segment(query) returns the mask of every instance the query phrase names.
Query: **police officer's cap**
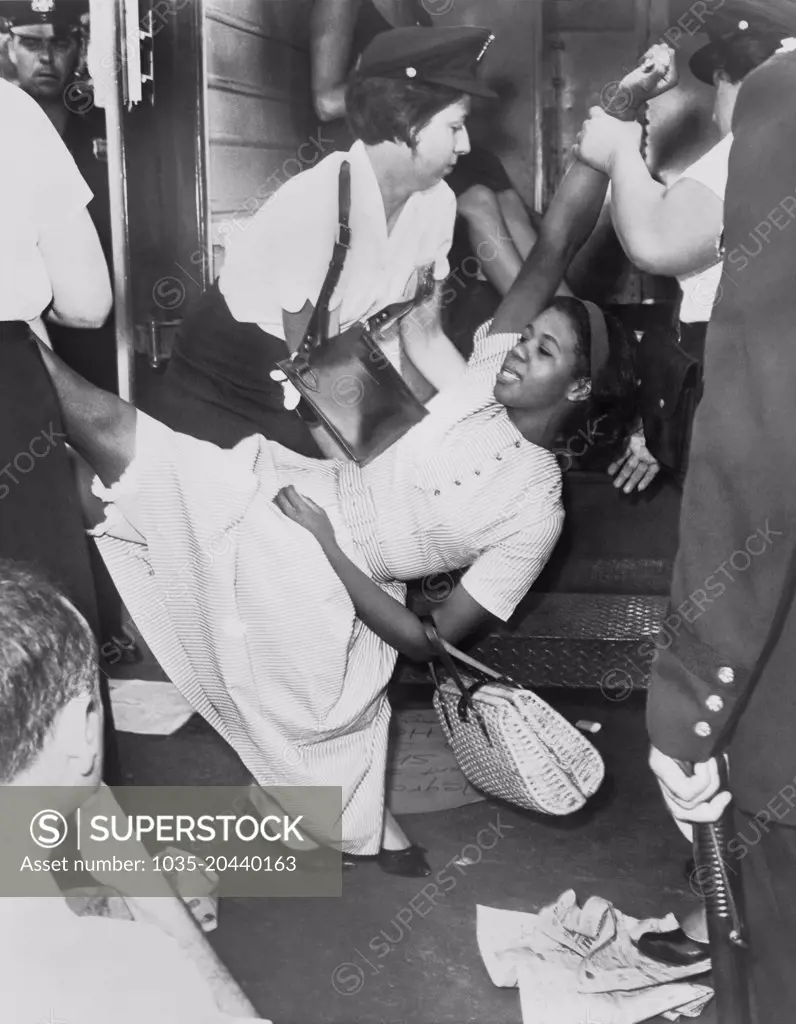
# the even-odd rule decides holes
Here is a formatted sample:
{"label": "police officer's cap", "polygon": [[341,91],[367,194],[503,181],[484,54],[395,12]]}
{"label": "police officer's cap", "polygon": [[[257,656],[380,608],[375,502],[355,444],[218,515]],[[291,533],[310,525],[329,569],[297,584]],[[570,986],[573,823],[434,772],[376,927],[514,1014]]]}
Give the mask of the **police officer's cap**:
{"label": "police officer's cap", "polygon": [[426,83],[446,86],[465,94],[493,98],[497,94],[479,80],[478,71],[481,59],[494,38],[488,29],[469,27],[445,27],[429,28],[417,26],[390,30],[377,35],[364,50],[357,65],[357,73],[364,78],[376,77],[400,80],[414,84]]}
{"label": "police officer's cap", "polygon": [[81,26],[81,19],[89,13],[89,0],[0,0],[0,21],[4,22],[6,30],[38,25],[50,25],[54,28],[63,31],[75,30]]}
{"label": "police officer's cap", "polygon": [[707,84],[713,84],[714,73],[723,67],[727,42],[739,37],[755,38],[770,46],[773,54],[784,37],[796,36],[796,0],[725,0],[721,7],[704,14],[703,29],[711,41],[692,56],[689,66],[695,77]]}

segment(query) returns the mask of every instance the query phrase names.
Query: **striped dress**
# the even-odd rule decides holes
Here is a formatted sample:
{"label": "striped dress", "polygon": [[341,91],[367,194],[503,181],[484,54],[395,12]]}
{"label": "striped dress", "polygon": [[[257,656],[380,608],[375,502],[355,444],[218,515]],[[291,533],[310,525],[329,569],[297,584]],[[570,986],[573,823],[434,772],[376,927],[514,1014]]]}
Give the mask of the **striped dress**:
{"label": "striped dress", "polygon": [[492,395],[496,374],[517,335],[489,335],[483,325],[463,382],[431,399],[428,416],[371,465],[309,459],[255,435],[228,450],[176,433],[139,412],[135,460],[110,491],[94,485],[107,504],[105,521],[93,533],[128,609],[164,670],[186,698],[233,747],[261,786],[341,786],[343,850],[368,855],[380,849],[389,712],[385,691],[398,653],[358,620],[348,594],[312,534],[282,514],[272,499],[288,483],[326,509],[342,550],[385,591],[403,603],[406,581],[424,578],[428,595],[443,598],[451,586],[449,571],[468,567],[462,585],[486,610],[505,622],[543,568],[558,538],[563,520],[560,472],[554,454],[525,440]]}

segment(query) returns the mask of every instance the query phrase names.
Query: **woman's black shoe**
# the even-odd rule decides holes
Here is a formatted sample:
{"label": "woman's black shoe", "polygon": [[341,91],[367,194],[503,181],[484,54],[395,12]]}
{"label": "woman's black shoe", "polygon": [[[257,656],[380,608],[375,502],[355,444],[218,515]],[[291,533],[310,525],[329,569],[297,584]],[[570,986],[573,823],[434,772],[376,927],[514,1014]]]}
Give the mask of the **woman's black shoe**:
{"label": "woman's black shoe", "polygon": [[426,877],[431,874],[431,868],[424,855],[426,851],[421,846],[411,845],[403,850],[390,850],[382,848],[376,858],[379,865],[385,873],[406,877]]}
{"label": "woman's black shoe", "polygon": [[350,869],[363,862],[376,862],[384,872],[398,876],[407,877],[426,877],[431,874],[431,868],[424,855],[426,850],[420,846],[413,845],[401,850],[390,850],[382,848],[377,855],[364,856],[343,853],[343,869]]}
{"label": "woman's black shoe", "polygon": [[671,966],[682,967],[704,964],[704,971],[710,970],[710,949],[708,944],[694,941],[681,928],[673,930],[664,932],[647,932],[642,934],[635,943],[640,952],[651,959]]}

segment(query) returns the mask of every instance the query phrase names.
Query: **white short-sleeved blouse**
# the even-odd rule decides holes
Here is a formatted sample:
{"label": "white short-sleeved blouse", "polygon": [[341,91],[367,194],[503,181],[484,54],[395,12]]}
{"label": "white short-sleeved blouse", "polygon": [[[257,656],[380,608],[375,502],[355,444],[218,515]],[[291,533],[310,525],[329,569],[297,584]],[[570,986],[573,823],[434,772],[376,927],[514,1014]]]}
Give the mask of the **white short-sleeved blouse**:
{"label": "white short-sleeved blouse", "polygon": [[298,312],[308,301],[315,305],[326,274],[338,228],[338,180],[341,163],[347,158],[351,166],[351,242],[340,281],[331,301],[331,309],[339,308],[341,330],[391,304],[415,296],[419,269],[432,266],[435,278],[442,281],[449,274],[448,255],[452,241],[456,210],[455,194],[444,182],[410,196],[389,234],[381,191],[364,143],[357,141],[349,152],[335,152],[283,184],[248,223],[230,238],[218,284],[233,317],[240,322],[256,323],[267,332],[284,340],[283,311]]}
{"label": "white short-sleeved blouse", "polygon": [[0,79],[0,194],[3,202],[0,256],[0,321],[31,321],[39,317],[52,300],[51,284],[44,260],[39,249],[39,236],[42,226],[65,222],[88,204],[92,196],[71,155],[49,119],[36,102],[16,86]]}

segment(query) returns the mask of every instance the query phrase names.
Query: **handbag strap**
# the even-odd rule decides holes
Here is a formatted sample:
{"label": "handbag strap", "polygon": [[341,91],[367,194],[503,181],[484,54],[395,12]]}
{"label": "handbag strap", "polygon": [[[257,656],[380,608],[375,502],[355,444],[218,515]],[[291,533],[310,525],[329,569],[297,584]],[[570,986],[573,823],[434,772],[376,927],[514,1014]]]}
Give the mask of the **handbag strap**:
{"label": "handbag strap", "polygon": [[[453,660],[444,643],[438,633],[435,622],[431,616],[422,616],[421,620],[428,639],[437,656],[454,681],[461,694],[458,706],[458,714],[461,721],[466,722],[468,711],[472,710],[487,741],[491,746],[491,741],[486,724],[473,700],[473,696],[483,683],[477,683],[468,688],[463,681]],[[440,683],[432,661],[428,663],[436,689],[440,690]]]}
{"label": "handbag strap", "polygon": [[349,227],[351,199],[351,186],[350,163],[346,160],[341,164],[338,182],[338,236],[335,242],[331,258],[323,285],[298,352],[305,352],[322,344],[328,339],[329,307],[334,291],[338,285],[345,261],[351,242],[351,231]]}

